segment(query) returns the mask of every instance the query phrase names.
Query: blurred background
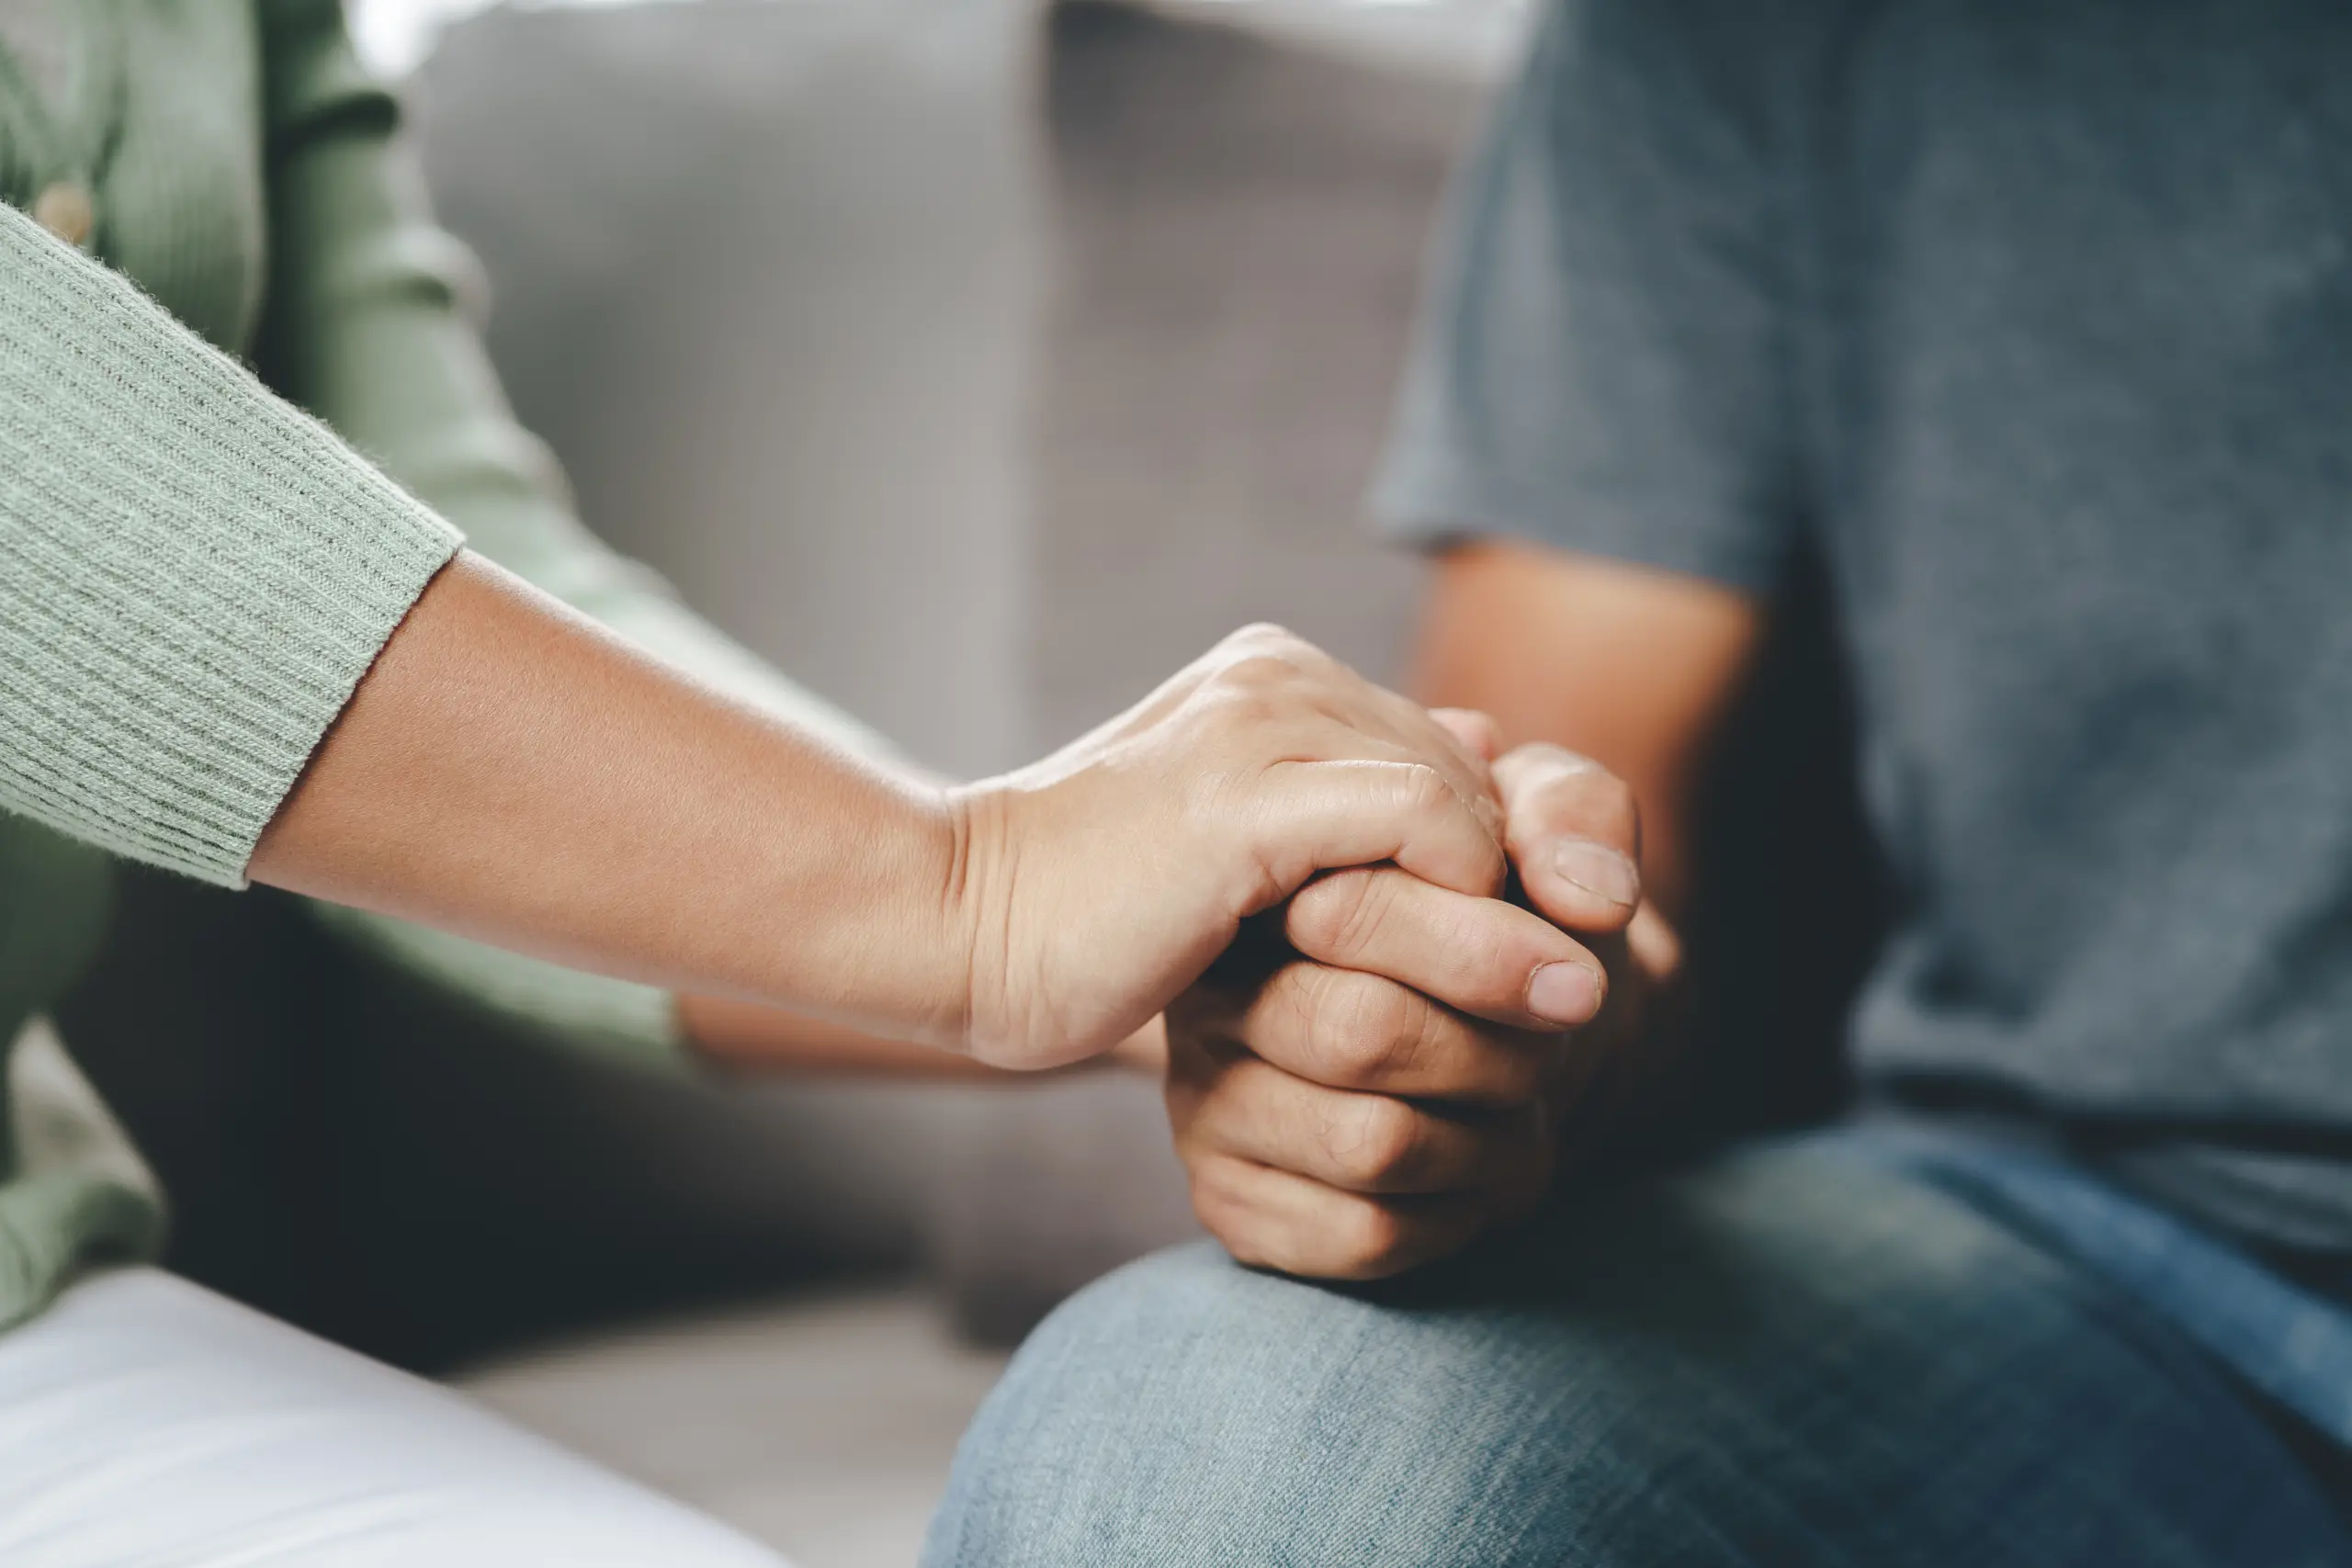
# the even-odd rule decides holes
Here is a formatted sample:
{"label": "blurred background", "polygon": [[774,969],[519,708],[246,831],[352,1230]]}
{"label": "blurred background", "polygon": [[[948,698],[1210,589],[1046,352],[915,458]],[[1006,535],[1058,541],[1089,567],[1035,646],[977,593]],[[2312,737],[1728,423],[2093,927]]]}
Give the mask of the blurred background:
{"label": "blurred background", "polygon": [[[710,0],[490,8],[471,0],[352,0],[353,29],[375,67],[405,79],[435,205],[483,263],[491,348],[524,421],[557,449],[591,523],[736,637],[942,771],[973,776],[1029,759],[1119,709],[1239,623],[1279,618],[1384,680],[1396,677],[1419,569],[1365,536],[1361,512],[1446,173],[1512,50],[1517,0]],[[1154,1085],[1109,1077],[1005,1091],[808,1080],[702,1090],[613,1071],[354,964],[281,904],[139,877],[109,962],[62,1012],[82,1059],[175,1197],[175,1268],[378,1357],[466,1385],[518,1418],[780,1545],[808,1568],[910,1563],[956,1438],[1019,1333],[1070,1288],[1142,1250],[1193,1234]]]}
{"label": "blurred background", "polygon": [[[1282,620],[1383,681],[1399,678],[1422,567],[1370,541],[1362,513],[1448,173],[1515,51],[1521,0],[711,0],[486,8],[476,0],[352,0],[355,30],[377,68],[405,78],[435,204],[483,263],[491,348],[522,416],[565,461],[588,521],[741,639],[941,771],[973,776],[1032,758],[1121,708],[1238,624]],[[462,1385],[519,1419],[784,1548],[807,1568],[910,1563],[959,1432],[1023,1331],[1069,1291],[1140,1252],[1193,1234],[1154,1084],[1107,1075],[1001,1089],[816,1080],[694,1087],[612,1069],[354,963],[281,901],[133,876],[109,959],[60,1013],[77,1055],[174,1193],[175,1269],[370,1354]],[[1802,1113],[1835,1093],[1827,1042],[1866,928],[1811,822],[1850,814],[1843,715],[1781,694],[1835,686],[1817,623],[1797,613],[1721,769],[1719,904],[1692,915],[1693,964],[1708,956],[1710,918],[1790,945],[1739,948],[1720,986],[1756,1081],[1726,1085],[1726,1103]]]}

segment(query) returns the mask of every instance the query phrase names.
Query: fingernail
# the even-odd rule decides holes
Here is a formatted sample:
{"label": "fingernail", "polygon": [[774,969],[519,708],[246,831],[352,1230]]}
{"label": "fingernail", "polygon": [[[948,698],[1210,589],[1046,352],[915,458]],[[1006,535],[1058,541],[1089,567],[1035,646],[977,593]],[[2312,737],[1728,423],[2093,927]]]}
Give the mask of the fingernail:
{"label": "fingernail", "polygon": [[1557,844],[1553,852],[1553,868],[1558,875],[1572,885],[1611,905],[1631,908],[1639,899],[1640,877],[1632,861],[1618,852],[1595,840],[1567,840]]}
{"label": "fingernail", "polygon": [[1577,1025],[1588,1021],[1599,1011],[1603,993],[1603,983],[1597,970],[1571,960],[1545,964],[1535,971],[1528,989],[1528,1008],[1533,1015],[1564,1025]]}

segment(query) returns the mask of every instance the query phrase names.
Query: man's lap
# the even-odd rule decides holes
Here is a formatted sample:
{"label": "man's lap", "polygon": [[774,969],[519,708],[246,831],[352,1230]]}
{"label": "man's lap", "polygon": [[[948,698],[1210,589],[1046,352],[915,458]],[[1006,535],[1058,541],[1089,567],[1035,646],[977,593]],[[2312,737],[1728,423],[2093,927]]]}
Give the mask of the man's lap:
{"label": "man's lap", "polygon": [[2257,1412],[2185,1339],[2108,1286],[1933,1190],[1812,1142],[1750,1149],[1690,1175],[1580,1196],[1513,1247],[1427,1279],[1374,1291],[1335,1292],[1238,1269],[1208,1247],[1163,1255],[1107,1280],[1064,1308],[1027,1346],[968,1436],[928,1552],[932,1564],[1476,1563],[2068,1564],[2317,1564],[2352,1562],[2352,1549],[2321,1490]]}
{"label": "man's lap", "polygon": [[535,1562],[628,1568],[782,1568],[777,1559],[745,1540],[471,1407],[458,1397],[315,1340],[154,1269],[106,1274],[74,1288],[46,1314],[0,1337],[0,1561],[14,1568],[116,1568],[134,1562],[189,1568],[267,1562],[275,1568],[500,1568]]}

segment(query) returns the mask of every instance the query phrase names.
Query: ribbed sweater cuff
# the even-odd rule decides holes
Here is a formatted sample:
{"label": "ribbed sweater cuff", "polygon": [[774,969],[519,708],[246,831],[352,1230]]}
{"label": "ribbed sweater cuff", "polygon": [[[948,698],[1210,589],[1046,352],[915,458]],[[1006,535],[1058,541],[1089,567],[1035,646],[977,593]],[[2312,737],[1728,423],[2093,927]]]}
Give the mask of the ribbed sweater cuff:
{"label": "ribbed sweater cuff", "polygon": [[223,885],[240,885],[255,842],[315,747],[410,606],[460,543],[455,530],[120,278],[0,209],[0,804],[117,852]]}

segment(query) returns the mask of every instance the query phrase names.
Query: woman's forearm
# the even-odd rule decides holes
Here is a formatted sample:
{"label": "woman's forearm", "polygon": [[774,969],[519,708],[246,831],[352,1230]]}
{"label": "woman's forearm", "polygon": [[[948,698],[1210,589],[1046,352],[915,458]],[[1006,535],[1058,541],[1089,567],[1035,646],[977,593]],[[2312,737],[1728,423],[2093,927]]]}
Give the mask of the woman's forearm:
{"label": "woman's forearm", "polygon": [[784,1003],[896,1037],[960,1044],[968,989],[969,945],[959,922],[957,818],[944,793],[833,751],[779,720],[705,689],[477,557],[462,553],[420,597],[266,831],[249,868],[254,881],[437,926],[556,961],[672,987]]}
{"label": "woman's forearm", "polygon": [[[837,752],[783,717],[719,696],[470,553],[461,554],[427,586],[277,811],[246,870],[256,880],[674,990],[759,999],[891,1037],[965,1048],[992,1065],[1034,1071],[1117,1050],[1199,976],[1250,916],[1283,901],[1322,870],[1385,862],[1456,891],[1488,897],[1503,883],[1500,817],[1485,768],[1428,715],[1275,627],[1246,627],[1118,717],[1031,767],[951,791]],[[1554,928],[1489,898],[1494,928],[1469,946],[1510,994],[1541,998],[1532,974],[1563,958]]]}

